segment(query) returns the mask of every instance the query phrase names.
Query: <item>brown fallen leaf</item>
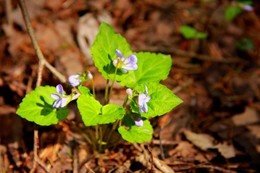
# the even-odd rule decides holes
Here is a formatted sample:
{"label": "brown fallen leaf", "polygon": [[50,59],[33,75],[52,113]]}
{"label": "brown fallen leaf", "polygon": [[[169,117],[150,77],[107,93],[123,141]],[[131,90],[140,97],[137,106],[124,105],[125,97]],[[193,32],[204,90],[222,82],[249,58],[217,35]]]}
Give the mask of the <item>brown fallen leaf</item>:
{"label": "brown fallen leaf", "polygon": [[259,118],[256,110],[252,108],[248,107],[246,107],[245,111],[242,113],[234,115],[232,118],[233,123],[238,126],[247,125],[259,122]]}
{"label": "brown fallen leaf", "polygon": [[90,48],[95,39],[99,29],[99,23],[103,21],[108,22],[106,23],[111,23],[111,17],[112,16],[108,15],[104,10],[103,13],[99,14],[100,15],[96,17],[94,14],[88,13],[81,17],[80,18],[78,23],[78,27],[77,40],[80,48],[85,57],[86,57],[88,65],[89,64],[93,64],[92,57],[90,50]]}
{"label": "brown fallen leaf", "polygon": [[185,129],[184,133],[187,139],[191,142],[196,146],[201,149],[205,151],[206,150],[212,148],[214,148],[214,138],[207,134],[199,134],[186,130]]}
{"label": "brown fallen leaf", "polygon": [[227,159],[234,157],[236,155],[234,146],[231,144],[226,143],[228,142],[219,143],[215,144],[215,139],[211,136],[207,134],[199,134],[191,132],[192,131],[185,130],[184,133],[187,139],[191,142],[196,146],[201,149],[205,151],[205,150],[210,149],[217,149],[221,155]]}
{"label": "brown fallen leaf", "polygon": [[79,19],[78,26],[77,40],[80,48],[85,57],[86,57],[88,64],[93,64],[90,51],[90,47],[94,41],[95,38],[98,32],[99,25],[97,20],[95,16],[92,14],[87,13]]}
{"label": "brown fallen leaf", "polygon": [[153,161],[157,168],[163,172],[168,173],[175,173],[175,171],[165,163],[157,158],[155,157],[153,157]]}
{"label": "brown fallen leaf", "polygon": [[196,156],[196,151],[193,147],[193,145],[186,141],[180,141],[178,144],[178,146],[168,152],[168,153],[170,156],[174,156],[176,157],[180,156],[184,158],[189,158],[194,157],[195,154]]}
{"label": "brown fallen leaf", "polygon": [[229,144],[226,142],[222,143],[220,143],[214,146],[218,149],[218,150],[221,155],[227,159],[231,158],[236,156],[235,149],[233,145],[231,144]]}
{"label": "brown fallen leaf", "polygon": [[260,125],[258,124],[254,125],[250,125],[246,126],[248,128],[246,129],[250,129],[249,130],[253,136],[254,136],[258,139],[260,139],[260,132],[259,134],[260,130]]}

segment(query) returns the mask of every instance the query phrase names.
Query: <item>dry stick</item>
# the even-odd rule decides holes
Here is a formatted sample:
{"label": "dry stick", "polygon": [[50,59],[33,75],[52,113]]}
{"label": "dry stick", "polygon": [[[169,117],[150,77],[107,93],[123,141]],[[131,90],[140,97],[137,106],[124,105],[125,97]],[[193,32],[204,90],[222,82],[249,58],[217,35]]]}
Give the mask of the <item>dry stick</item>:
{"label": "dry stick", "polygon": [[[52,66],[48,63],[44,57],[36,39],[35,36],[29,17],[27,8],[26,7],[24,0],[19,0],[19,4],[22,12],[23,18],[24,19],[27,30],[33,45],[34,49],[39,60],[38,73],[37,78],[36,87],[39,87],[41,85],[43,69],[45,65],[61,82],[66,82],[66,78],[60,73]],[[35,172],[37,164],[38,163],[46,172],[50,172],[48,170],[43,163],[42,164],[40,160],[38,157],[38,149],[39,141],[38,132],[38,128],[36,124],[34,127],[34,154],[33,167],[31,171],[31,172]]]}
{"label": "dry stick", "polygon": [[12,7],[11,0],[5,0],[6,13],[7,21],[7,22],[10,27],[13,23],[12,16],[11,18]]}
{"label": "dry stick", "polygon": [[36,39],[31,23],[29,18],[28,11],[25,4],[24,0],[19,0],[19,2],[26,27],[31,40],[34,48],[36,52],[36,54],[40,62],[39,65],[41,65],[41,63],[47,67],[62,83],[65,83],[66,81],[66,79],[64,75],[63,75],[55,69],[52,65],[48,63],[44,57]]}
{"label": "dry stick", "polygon": [[[29,18],[25,4],[26,3],[22,0],[20,0],[20,6],[23,16],[26,26],[28,32],[37,56],[39,60],[38,73],[37,78],[36,87],[38,87],[41,85],[42,77],[42,73],[44,65],[43,61],[44,58],[42,53],[35,38],[34,34]],[[47,173],[48,171],[42,163],[40,163],[40,159],[38,157],[38,150],[39,142],[38,129],[37,125],[34,125],[34,157],[32,170],[29,172],[35,172],[37,164],[38,162],[41,166]]]}

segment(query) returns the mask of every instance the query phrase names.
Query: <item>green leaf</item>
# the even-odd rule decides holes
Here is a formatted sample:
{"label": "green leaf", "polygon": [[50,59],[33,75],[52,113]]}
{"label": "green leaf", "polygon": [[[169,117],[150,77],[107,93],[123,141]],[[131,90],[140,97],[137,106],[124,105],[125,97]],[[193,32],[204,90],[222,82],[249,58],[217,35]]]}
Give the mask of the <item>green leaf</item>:
{"label": "green leaf", "polygon": [[130,47],[125,38],[123,37],[119,34],[115,34],[114,30],[113,29],[109,24],[105,23],[101,23],[99,31],[93,44],[91,48],[91,51],[95,65],[102,74],[102,76],[106,78],[111,80],[114,78],[115,68],[113,64],[113,60],[117,58],[116,55],[116,49],[118,49],[122,52],[125,57],[127,57],[132,54]]}
{"label": "green leaf", "polygon": [[[131,50],[129,45],[125,39],[120,34],[116,34],[111,26],[105,23],[102,23],[98,34],[91,48],[91,54],[92,52],[94,62],[98,69],[106,79],[113,80],[115,79],[115,68],[113,64],[113,60],[117,58],[116,55],[116,49],[120,50],[126,58],[133,53]],[[138,60],[137,65],[138,65],[138,69],[134,71],[130,70],[125,74],[119,71],[117,72],[116,77],[117,82],[124,86],[131,87],[135,86],[139,83],[157,81],[157,82],[161,80],[166,79],[168,75],[171,68],[172,63],[171,58],[169,55],[158,54],[146,52],[141,52],[136,54]]]}
{"label": "green leaf", "polygon": [[81,94],[86,94],[90,95],[90,91],[89,88],[88,88],[84,86],[79,86],[78,89],[79,90]]}
{"label": "green leaf", "polygon": [[238,6],[230,6],[228,7],[227,7],[226,11],[225,9],[224,17],[226,20],[231,21],[236,17],[242,12],[242,9]]}
{"label": "green leaf", "polygon": [[124,75],[118,75],[116,79],[118,83],[124,86],[130,87],[134,87],[138,84],[150,82],[158,82],[162,80],[166,79],[170,71],[172,63],[171,56],[162,54],[151,53],[147,52],[139,52],[141,53],[136,53],[136,55],[138,59],[137,66],[138,64],[138,69],[134,71],[128,71],[128,73]]}
{"label": "green leaf", "polygon": [[152,139],[153,129],[149,121],[150,120],[144,120],[144,125],[141,127],[136,126],[133,119],[130,118],[130,116],[126,116],[124,119],[125,125],[127,126],[120,126],[118,129],[119,132],[124,140],[128,141],[132,143],[137,142],[137,143],[141,143],[146,142]]}
{"label": "green leaf", "polygon": [[[164,114],[170,111],[175,107],[182,103],[182,100],[177,96],[170,90],[165,86],[161,84],[157,83],[147,83],[146,85],[148,89],[148,96],[152,97],[151,98],[149,102],[147,103],[148,107],[148,112],[146,113],[141,113],[141,116],[144,117],[149,118],[159,116]],[[138,106],[136,103],[137,101],[132,100],[130,104],[132,111],[136,113],[139,113]],[[140,84],[142,85],[138,85],[135,89],[140,93],[145,93],[145,84]]]}
{"label": "green leaf", "polygon": [[56,93],[56,91],[55,87],[49,86],[41,86],[32,91],[25,96],[19,106],[16,113],[20,116],[24,118],[29,121],[34,122],[39,125],[46,126],[53,124],[57,124],[59,121],[64,120],[67,116],[69,112],[68,108],[64,108],[54,109],[52,106],[55,100],[51,98],[51,94]]}
{"label": "green leaf", "polygon": [[78,108],[82,117],[82,119],[85,125],[88,126],[93,126],[99,124],[106,124],[114,122],[119,119],[122,119],[125,113],[124,107],[113,104],[110,104],[103,106],[92,96],[89,95],[91,94],[81,94],[78,99],[77,102]]}
{"label": "green leaf", "polygon": [[180,31],[183,36],[187,39],[203,39],[207,38],[207,34],[202,32],[199,32],[194,28],[187,25],[183,25],[180,27]]}

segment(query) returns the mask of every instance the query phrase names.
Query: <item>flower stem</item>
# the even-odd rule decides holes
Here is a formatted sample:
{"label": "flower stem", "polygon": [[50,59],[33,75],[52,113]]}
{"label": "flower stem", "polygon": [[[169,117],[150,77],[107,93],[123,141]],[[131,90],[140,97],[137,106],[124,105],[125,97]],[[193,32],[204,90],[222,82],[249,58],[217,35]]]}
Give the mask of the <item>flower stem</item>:
{"label": "flower stem", "polygon": [[122,106],[125,108],[128,101],[128,96],[127,94],[125,98]]}
{"label": "flower stem", "polygon": [[112,83],[109,90],[107,103],[109,103],[111,97],[112,91],[113,88],[116,80],[116,76],[118,68],[116,68],[113,80],[112,79]]}
{"label": "flower stem", "polygon": [[103,127],[99,126],[98,127],[99,131],[98,129],[99,133],[99,138],[97,139],[98,145],[98,150],[101,151],[102,151],[103,139]]}
{"label": "flower stem", "polygon": [[94,79],[92,79],[92,88],[93,96],[95,99],[95,88]]}
{"label": "flower stem", "polygon": [[112,135],[115,131],[119,124],[121,125],[121,121],[123,120],[117,120],[117,121],[113,123],[112,129],[111,129],[109,134],[108,135],[107,142],[108,144],[110,140]]}
{"label": "flower stem", "polygon": [[108,96],[109,84],[109,80],[107,80],[106,83],[105,93],[104,104],[107,104],[108,100]]}

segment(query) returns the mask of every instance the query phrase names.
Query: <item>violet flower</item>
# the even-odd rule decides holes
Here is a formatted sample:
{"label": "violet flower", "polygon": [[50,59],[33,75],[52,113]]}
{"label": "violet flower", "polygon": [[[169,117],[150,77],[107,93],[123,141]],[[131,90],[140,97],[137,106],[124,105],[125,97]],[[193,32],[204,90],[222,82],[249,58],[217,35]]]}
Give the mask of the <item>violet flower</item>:
{"label": "violet flower", "polygon": [[253,11],[253,7],[250,5],[244,5],[242,6],[243,10],[248,11]]}
{"label": "violet flower", "polygon": [[136,126],[141,127],[143,126],[144,122],[140,117],[136,117],[134,120]]}
{"label": "violet flower", "polygon": [[68,80],[71,85],[71,86],[75,87],[80,85],[82,81],[81,78],[80,74],[76,74],[74,75],[70,75],[68,79]]}
{"label": "violet flower", "polygon": [[148,89],[146,85],[145,87],[145,93],[140,94],[139,93],[138,98],[139,111],[140,113],[147,112],[148,112],[148,109],[147,102],[149,102],[151,98],[152,97],[148,96]]}
{"label": "violet flower", "polygon": [[68,80],[71,85],[71,86],[75,87],[80,85],[84,82],[90,79],[93,79],[93,75],[88,71],[87,75],[86,73],[80,74],[70,75],[68,79]]}
{"label": "violet flower", "polygon": [[117,60],[116,58],[113,62],[113,65],[118,68],[122,69],[123,73],[127,73],[128,70],[136,70],[138,68],[137,63],[137,59],[136,55],[132,54],[127,58],[125,58],[123,54],[117,49],[116,50]]}
{"label": "violet flower", "polygon": [[57,90],[58,94],[54,93],[55,94],[51,94],[51,97],[56,100],[53,105],[53,108],[61,108],[66,106],[69,101],[69,97],[65,95],[65,93],[61,84],[58,84],[56,87],[56,92]]}

